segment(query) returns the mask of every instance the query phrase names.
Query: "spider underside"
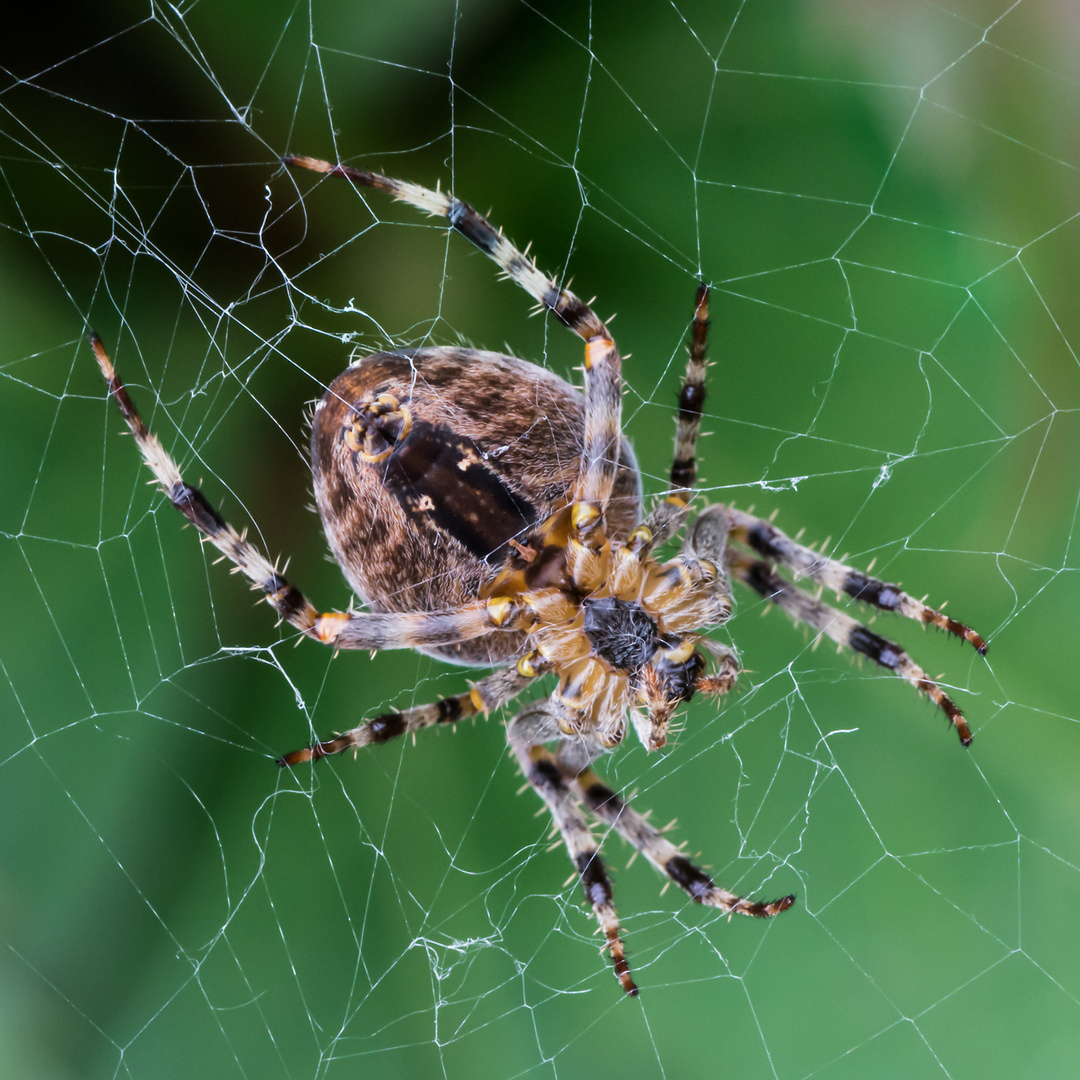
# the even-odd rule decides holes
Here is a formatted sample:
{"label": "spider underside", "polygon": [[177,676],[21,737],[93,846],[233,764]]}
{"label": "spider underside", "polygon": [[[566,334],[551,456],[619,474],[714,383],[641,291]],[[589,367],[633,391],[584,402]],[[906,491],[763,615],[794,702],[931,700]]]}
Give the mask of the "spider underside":
{"label": "spider underside", "polygon": [[[760,903],[723,889],[592,771],[596,760],[623,740],[628,724],[649,751],[664,747],[674,712],[697,693],[720,697],[734,686],[739,668],[732,650],[706,636],[731,616],[731,579],[740,581],[816,632],[874,660],[923,692],[944,712],[966,747],[972,735],[958,707],[902,649],[778,573],[781,566],[808,583],[943,629],[986,651],[980,635],[901,591],[801,545],[758,517],[729,506],[711,505],[686,525],[705,390],[708,289],[698,289],[680,398],[669,488],[646,515],[642,507],[638,467],[621,431],[621,361],[615,342],[589,305],[551,279],[467,204],[437,190],[312,158],[288,157],[284,163],[379,190],[447,221],[586,344],[583,393],[536,365],[498,354],[455,348],[408,350],[366,357],[351,364],[316,406],[311,444],[316,497],[332,552],[368,610],[319,613],[258,549],[221,517],[146,427],[97,336],[91,338],[97,360],[145,461],[172,502],[261,592],[279,616],[305,635],[337,649],[416,648],[455,662],[495,667],[463,694],[382,716],[278,760],[288,767],[500,708],[544,675],[556,679],[551,695],[528,704],[507,723],[508,743],[525,776],[550,811],[607,943],[616,975],[626,993],[636,994],[606,871],[588,817],[615,831],[695,901],[732,913],[771,917],[792,905],[794,895]],[[654,552],[683,532],[681,553],[662,563]]]}

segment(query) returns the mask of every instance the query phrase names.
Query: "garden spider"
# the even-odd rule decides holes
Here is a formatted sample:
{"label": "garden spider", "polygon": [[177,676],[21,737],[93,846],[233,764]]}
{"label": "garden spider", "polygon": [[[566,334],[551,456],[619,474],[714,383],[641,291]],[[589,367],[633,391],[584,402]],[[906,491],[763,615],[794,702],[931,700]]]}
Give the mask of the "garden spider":
{"label": "garden spider", "polygon": [[731,615],[730,578],[742,582],[821,635],[873,659],[923,692],[944,711],[966,747],[972,735],[959,709],[903,650],[779,575],[778,565],[818,586],[941,628],[986,651],[980,635],[899,590],[804,547],[763,520],[725,505],[709,506],[688,526],[679,556],[659,563],[653,552],[683,529],[696,475],[695,455],[705,391],[708,289],[698,288],[667,493],[643,516],[640,472],[621,430],[621,362],[615,343],[590,306],[549,278],[471,207],[440,191],[307,157],[287,157],[284,163],[380,190],[448,222],[585,342],[584,393],[542,368],[508,356],[456,347],[403,350],[358,359],[329,387],[312,416],[312,457],[315,494],[330,549],[367,610],[321,613],[191,485],[140,417],[96,335],[91,340],[100,368],[146,462],[174,505],[259,589],[278,614],[303,634],[336,649],[417,649],[460,664],[495,667],[465,693],[365,721],[354,729],[279,759],[287,767],[497,709],[549,672],[558,682],[551,695],[528,704],[506,725],[509,744],[522,770],[551,813],[605,937],[617,977],[626,993],[635,994],[608,877],[585,812],[624,838],[695,901],[732,913],[770,917],[791,906],[794,895],[760,903],[723,889],[591,770],[594,761],[621,741],[629,724],[649,751],[664,746],[673,712],[696,693],[718,696],[731,690],[739,671],[735,653],[705,635]]}

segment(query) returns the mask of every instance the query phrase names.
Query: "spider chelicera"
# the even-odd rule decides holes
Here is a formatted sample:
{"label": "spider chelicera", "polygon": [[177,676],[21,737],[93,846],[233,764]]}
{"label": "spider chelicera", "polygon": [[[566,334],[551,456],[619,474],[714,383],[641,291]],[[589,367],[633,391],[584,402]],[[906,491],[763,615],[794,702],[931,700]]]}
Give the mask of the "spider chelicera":
{"label": "spider chelicera", "polygon": [[[618,833],[695,901],[732,913],[771,917],[792,905],[793,895],[766,902],[745,899],[721,887],[591,770],[595,760],[621,742],[629,725],[649,751],[664,747],[673,713],[696,694],[721,696],[735,685],[739,665],[732,649],[706,636],[731,616],[730,580],[741,581],[803,624],[898,674],[941,707],[966,747],[972,736],[961,711],[904,650],[780,575],[779,566],[814,585],[946,630],[986,652],[981,636],[900,590],[802,546],[758,516],[717,504],[686,521],[696,475],[696,447],[705,395],[708,289],[698,289],[687,364],[679,395],[674,456],[667,493],[645,514],[637,462],[621,431],[621,361],[615,342],[588,304],[550,278],[470,206],[438,190],[307,157],[287,157],[284,163],[384,192],[448,222],[585,343],[583,392],[541,367],[505,355],[457,347],[406,349],[356,359],[331,385],[315,409],[312,427],[312,466],[316,499],[331,551],[367,610],[321,613],[191,485],[143,422],[97,336],[91,342],[102,372],[147,464],[172,502],[262,593],[278,614],[303,634],[336,649],[417,649],[456,663],[496,668],[460,695],[367,720],[351,730],[278,759],[288,767],[497,709],[549,674],[556,684],[550,695],[530,702],[507,723],[508,742],[528,781],[549,809],[606,940],[616,974],[626,993],[638,992],[627,962],[610,883],[587,814]],[[682,531],[681,553],[662,563],[654,553]]]}

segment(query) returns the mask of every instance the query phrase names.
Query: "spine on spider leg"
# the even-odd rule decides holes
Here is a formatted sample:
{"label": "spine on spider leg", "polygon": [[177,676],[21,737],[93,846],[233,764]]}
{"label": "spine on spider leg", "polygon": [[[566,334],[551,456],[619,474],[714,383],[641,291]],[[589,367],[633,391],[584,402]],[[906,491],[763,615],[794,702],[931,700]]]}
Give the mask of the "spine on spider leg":
{"label": "spine on spider leg", "polygon": [[841,567],[842,577],[841,591],[862,602],[886,611],[895,611],[905,616],[937,627],[956,637],[968,641],[980,655],[986,655],[989,646],[986,640],[970,627],[910,596],[896,585],[876,580],[859,571]]}
{"label": "spine on spider leg", "polygon": [[588,305],[568,289],[560,288],[556,281],[540,272],[535,264],[484,217],[463,201],[453,199],[451,209],[447,216],[453,228],[496,263],[510,280],[514,281],[570,329],[587,342],[607,334],[606,328]]}

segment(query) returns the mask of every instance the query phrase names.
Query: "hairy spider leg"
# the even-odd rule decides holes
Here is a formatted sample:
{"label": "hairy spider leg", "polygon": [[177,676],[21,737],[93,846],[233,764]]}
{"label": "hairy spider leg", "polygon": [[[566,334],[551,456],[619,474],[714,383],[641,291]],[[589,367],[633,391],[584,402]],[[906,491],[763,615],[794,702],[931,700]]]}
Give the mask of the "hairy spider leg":
{"label": "hairy spider leg", "polygon": [[624,991],[632,996],[638,993],[627,962],[611,886],[598,845],[569,785],[553,754],[542,743],[563,737],[555,719],[544,703],[534,703],[518,714],[507,726],[508,742],[526,779],[547,806],[604,936],[616,975]]}
{"label": "hairy spider leg", "polygon": [[585,806],[597,817],[610,826],[637,851],[641,852],[657,869],[677,885],[695,902],[718,909],[729,914],[741,914],[757,917],[771,917],[789,908],[795,901],[794,893],[766,903],[747,899],[716,885],[712,878],[683,855],[680,850],[641,814],[631,807],[628,800],[621,797],[604,783],[589,767],[573,777],[574,786]]}
{"label": "hairy spider leg", "polygon": [[147,465],[174,506],[253,584],[279,616],[311,639],[338,648],[371,650],[409,648],[457,643],[502,627],[513,628],[519,615],[515,604],[499,596],[448,611],[407,613],[333,612],[319,614],[301,591],[289,582],[259,549],[227,522],[198,489],[184,482],[176,463],[145,425],[96,333],[89,339],[103,375]]}
{"label": "hairy spider leg", "polygon": [[686,369],[680,387],[673,460],[667,494],[651,509],[647,523],[654,535],[654,544],[659,545],[679,530],[686,516],[687,505],[693,493],[697,474],[696,451],[706,393],[708,318],[709,289],[703,283],[697,290]]}
{"label": "hairy spider leg", "polygon": [[869,657],[881,666],[893,672],[929,697],[944,713],[955,728],[963,746],[970,746],[972,733],[961,711],[942,689],[908,655],[902,647],[871,631],[849,615],[823,602],[784,579],[769,562],[732,554],[728,562],[733,576],[785,611],[797,623],[804,623],[844,647]]}
{"label": "hairy spider leg", "polygon": [[468,692],[447,697],[402,711],[389,713],[365,720],[360,725],[329,740],[314,743],[311,747],[291,752],[278,759],[277,763],[283,767],[290,767],[349,750],[355,753],[362,747],[387,742],[396,737],[429,727],[453,724],[460,720],[480,714],[488,714],[519,695],[532,680],[513,667],[496,671],[475,683]]}
{"label": "hairy spider leg", "polygon": [[939,628],[970,643],[981,656],[987,652],[988,643],[972,629],[907,594],[895,584],[887,583],[825,556],[793,540],[769,522],[733,507],[711,506],[695,521],[695,530],[715,516],[718,524],[725,522],[731,538],[746,545],[764,559],[758,560],[729,552],[728,565],[735,577],[784,610],[796,622],[803,622],[834,640],[837,644],[867,656],[927,695],[945,714],[965,748],[972,742],[972,734],[963,713],[939,685],[897,644],[873,632],[852,617],[814,598],[778,574],[773,564],[785,566],[839,595],[848,595],[864,603]]}
{"label": "hairy spider leg", "polygon": [[844,594],[885,611],[896,612],[908,618],[935,626],[969,642],[980,655],[986,655],[988,643],[972,629],[907,594],[899,586],[876,579],[800,544],[776,528],[772,523],[731,507],[722,508],[730,524],[730,535],[768,560],[790,568],[800,575],[810,578],[839,595]]}
{"label": "hairy spider leg", "polygon": [[[626,955],[610,880],[597,842],[582,808],[619,834],[694,901],[729,913],[768,918],[788,909],[796,900],[793,894],[768,902],[752,901],[720,887],[645,818],[603,782],[590,767],[605,749],[584,740],[567,736],[559,730],[557,720],[546,703],[536,703],[523,710],[508,725],[508,742],[526,778],[548,808],[606,941],[616,975],[626,994],[638,994]],[[554,753],[542,744],[561,739]]]}
{"label": "hairy spider leg", "polygon": [[606,327],[585,301],[540,271],[535,263],[471,206],[449,194],[381,174],[305,156],[289,155],[282,159],[286,165],[349,180],[355,184],[380,190],[433,216],[445,218],[451,226],[496,263],[505,277],[513,281],[585,342],[584,391],[586,402],[585,442],[579,475],[571,501],[596,506],[603,513],[610,499],[619,460],[622,397],[621,356]]}

